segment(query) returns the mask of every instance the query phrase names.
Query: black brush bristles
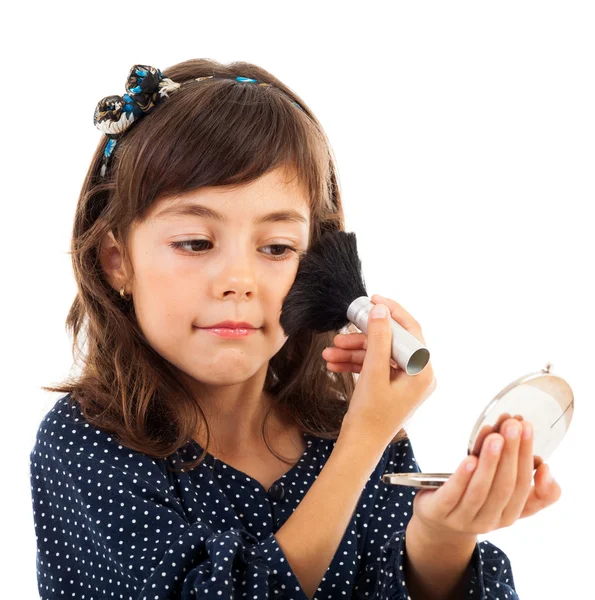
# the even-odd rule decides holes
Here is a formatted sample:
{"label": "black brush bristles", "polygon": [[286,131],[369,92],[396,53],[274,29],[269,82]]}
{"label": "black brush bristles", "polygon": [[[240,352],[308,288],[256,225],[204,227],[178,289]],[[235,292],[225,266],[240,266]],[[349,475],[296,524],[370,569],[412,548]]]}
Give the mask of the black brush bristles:
{"label": "black brush bristles", "polygon": [[356,233],[341,231],[325,233],[301,258],[294,283],[284,300],[281,308],[280,323],[288,337],[303,329],[307,329],[319,332],[338,330],[348,324],[347,309],[353,300],[361,296],[367,296],[365,285],[361,269],[361,262],[357,253]]}

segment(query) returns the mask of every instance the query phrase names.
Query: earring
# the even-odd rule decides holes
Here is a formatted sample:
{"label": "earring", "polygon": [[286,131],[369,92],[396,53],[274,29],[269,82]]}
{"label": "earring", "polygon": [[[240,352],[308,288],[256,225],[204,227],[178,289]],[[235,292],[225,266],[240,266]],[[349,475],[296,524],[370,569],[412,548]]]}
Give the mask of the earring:
{"label": "earring", "polygon": [[125,292],[125,287],[122,287],[120,290],[120,295],[124,300],[128,300],[130,299],[130,295],[126,295]]}

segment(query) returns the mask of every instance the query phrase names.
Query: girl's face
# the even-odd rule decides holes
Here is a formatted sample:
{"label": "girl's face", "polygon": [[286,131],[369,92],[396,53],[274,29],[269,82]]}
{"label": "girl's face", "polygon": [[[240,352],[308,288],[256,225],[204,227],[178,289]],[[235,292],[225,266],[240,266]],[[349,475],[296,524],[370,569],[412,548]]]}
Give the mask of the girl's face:
{"label": "girl's face", "polygon": [[[277,353],[287,340],[279,321],[281,305],[295,279],[299,258],[294,249],[305,251],[309,243],[310,213],[307,193],[298,186],[291,173],[277,168],[257,180],[233,190],[223,187],[212,187],[157,201],[144,222],[133,227],[130,238],[130,252],[135,273],[131,280],[124,275],[113,283],[118,290],[126,283],[126,291],[132,295],[138,323],[153,348],[166,359],[192,378],[209,385],[228,385],[245,381],[267,367],[269,359]],[[225,320],[246,321],[257,329],[247,336],[234,339],[223,338],[205,329]],[[208,216],[207,210],[220,216]]]}

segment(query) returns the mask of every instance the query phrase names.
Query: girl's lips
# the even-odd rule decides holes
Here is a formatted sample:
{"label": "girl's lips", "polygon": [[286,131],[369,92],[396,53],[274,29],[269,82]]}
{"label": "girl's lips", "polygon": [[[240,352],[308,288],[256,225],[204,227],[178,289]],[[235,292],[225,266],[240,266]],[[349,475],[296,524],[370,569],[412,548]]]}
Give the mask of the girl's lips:
{"label": "girl's lips", "polygon": [[201,328],[206,331],[225,338],[239,338],[246,337],[255,332],[259,329],[235,328]]}

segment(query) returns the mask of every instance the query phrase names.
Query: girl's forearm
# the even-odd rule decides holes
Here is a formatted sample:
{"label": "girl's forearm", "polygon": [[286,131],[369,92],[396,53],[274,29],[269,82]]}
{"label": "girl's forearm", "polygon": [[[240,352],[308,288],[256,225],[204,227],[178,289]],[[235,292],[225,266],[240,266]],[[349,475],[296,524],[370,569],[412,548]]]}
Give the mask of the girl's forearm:
{"label": "girl's forearm", "polygon": [[468,577],[472,554],[477,542],[477,536],[462,536],[450,538],[439,538],[427,531],[414,514],[407,525],[405,540],[405,559],[404,564],[405,580],[412,600],[447,600],[463,598]]}
{"label": "girl's forearm", "polygon": [[325,465],[309,490],[291,516],[275,535],[304,591],[309,598],[313,597],[337,550],[356,508],[362,492],[390,440],[378,439],[373,440],[357,432],[346,431],[342,429],[334,448]]}

